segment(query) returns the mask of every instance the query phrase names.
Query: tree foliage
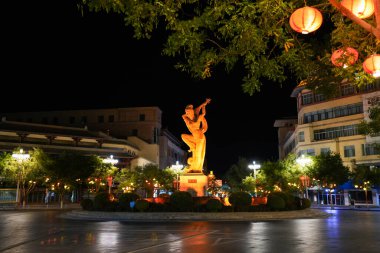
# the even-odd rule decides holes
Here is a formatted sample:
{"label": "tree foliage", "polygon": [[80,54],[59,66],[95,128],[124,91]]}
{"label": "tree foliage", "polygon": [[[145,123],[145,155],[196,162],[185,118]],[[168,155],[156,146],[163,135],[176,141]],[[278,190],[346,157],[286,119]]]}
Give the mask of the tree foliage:
{"label": "tree foliage", "polygon": [[287,181],[285,176],[285,172],[287,168],[284,165],[281,161],[267,161],[262,164],[260,172],[258,178],[259,182],[259,186],[265,190],[274,191],[278,186],[281,190],[282,189],[287,186]]}
{"label": "tree foliage", "polygon": [[44,161],[44,166],[46,174],[50,176],[49,180],[46,184],[50,184],[51,189],[55,191],[59,194],[61,205],[63,204],[63,196],[65,192],[71,190],[78,182],[83,181],[88,178],[91,174],[95,172],[96,168],[101,166],[99,158],[93,155],[89,156],[84,155],[80,153],[72,151],[65,151],[56,155],[51,155],[46,159]]}
{"label": "tree foliage", "polygon": [[[82,0],[80,7],[83,13],[89,11],[99,11],[114,12],[124,17],[125,25],[133,28],[136,39],[149,38],[160,32],[160,36],[166,36],[163,54],[174,57],[179,60],[176,66],[180,70],[189,72],[193,77],[203,79],[210,77],[217,66],[222,66],[228,72],[235,68],[244,68],[245,73],[242,82],[243,91],[250,94],[260,90],[262,84],[269,80],[280,83],[284,82],[290,75],[298,81],[306,80],[310,88],[332,92],[330,83],[346,79],[359,85],[374,81],[373,78],[363,72],[362,63],[365,58],[379,50],[380,46],[376,38],[380,38],[380,31],[376,25],[375,15],[365,20],[358,19],[337,0],[308,0],[306,5],[317,8],[322,12],[324,21],[320,29],[310,34],[304,35],[293,31],[289,24],[289,19],[292,13],[297,9],[305,6],[305,0],[244,0],[240,1],[232,0],[217,1],[213,0]],[[330,60],[331,55],[334,50],[347,46],[355,48],[359,53],[360,60],[354,65],[347,68],[334,67]]]}
{"label": "tree foliage", "polygon": [[353,184],[362,186],[366,184],[368,184],[368,186],[373,186],[375,185],[380,186],[380,168],[376,167],[371,167],[362,165],[358,165],[354,167],[352,175],[352,180]]}
{"label": "tree foliage", "polygon": [[337,185],[343,184],[348,180],[350,175],[349,168],[343,165],[342,160],[339,153],[328,152],[330,153],[322,153],[319,155],[314,157],[314,162],[311,166],[310,164],[308,173],[310,177],[321,181],[323,185],[322,186],[333,188]]}
{"label": "tree foliage", "polygon": [[158,188],[168,190],[173,190],[173,183],[175,176],[174,172],[170,169],[160,170],[157,165],[153,164],[148,164],[144,166],[138,166],[131,170],[124,170],[116,177],[116,181],[120,182],[119,188],[130,189],[134,191],[139,189],[143,189],[148,197],[152,197],[154,188]]}
{"label": "tree foliage", "polygon": [[[46,159],[46,155],[41,149],[35,148],[29,151],[29,159],[24,159],[18,160],[15,158],[13,158],[11,153],[4,152],[0,157],[0,176],[4,177],[5,180],[12,181],[17,183],[19,187],[20,199],[25,207],[27,196],[35,188],[38,183],[42,183],[44,175],[44,159]],[[16,148],[13,153],[20,153],[20,148]]]}
{"label": "tree foliage", "polygon": [[245,187],[242,182],[243,179],[250,175],[251,171],[248,167],[248,163],[249,163],[247,159],[240,157],[239,157],[237,163],[232,165],[227,171],[224,176],[224,179],[228,185],[231,189],[231,191],[240,191]]}
{"label": "tree foliage", "polygon": [[363,120],[359,125],[359,133],[364,134],[362,135],[377,136],[380,134],[380,108],[378,104],[377,105],[370,107],[368,111],[368,116],[369,120]]}

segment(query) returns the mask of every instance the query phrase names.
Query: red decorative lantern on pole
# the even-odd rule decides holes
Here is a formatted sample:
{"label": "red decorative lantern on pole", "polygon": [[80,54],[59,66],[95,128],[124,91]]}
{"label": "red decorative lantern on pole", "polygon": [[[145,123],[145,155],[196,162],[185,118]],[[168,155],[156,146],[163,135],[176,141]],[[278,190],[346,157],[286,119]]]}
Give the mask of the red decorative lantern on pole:
{"label": "red decorative lantern on pole", "polygon": [[367,58],[363,63],[363,67],[364,71],[376,78],[380,77],[380,55],[378,54],[374,54]]}
{"label": "red decorative lantern on pole", "polygon": [[356,16],[362,19],[369,17],[374,13],[374,0],[344,0],[341,2],[341,6],[342,5],[348,9]]}
{"label": "red decorative lantern on pole", "polygon": [[112,176],[108,176],[107,179],[107,181],[109,189],[108,193],[111,194],[111,189],[113,182],[113,177]]}
{"label": "red decorative lantern on pole", "polygon": [[334,51],[331,57],[331,60],[334,65],[338,67],[342,67],[345,68],[355,63],[358,59],[358,52],[356,49],[349,47],[345,47],[347,48],[342,48]]}
{"label": "red decorative lantern on pole", "polygon": [[323,19],[321,12],[317,9],[312,7],[305,6],[307,7],[300,8],[295,11],[291,16],[289,22],[292,29],[303,34],[307,34],[316,30],[321,26]]}

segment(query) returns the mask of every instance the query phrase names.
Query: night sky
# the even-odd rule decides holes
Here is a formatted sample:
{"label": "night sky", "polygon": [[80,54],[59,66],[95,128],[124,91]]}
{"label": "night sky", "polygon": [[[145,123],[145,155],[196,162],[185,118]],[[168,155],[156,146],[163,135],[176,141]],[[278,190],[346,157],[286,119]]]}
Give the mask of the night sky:
{"label": "night sky", "polygon": [[273,126],[275,120],[296,115],[296,100],[289,95],[297,83],[289,82],[281,88],[279,84],[265,83],[261,92],[250,96],[242,91],[242,70],[238,67],[229,74],[225,73],[222,67],[214,70],[212,78],[207,80],[196,80],[174,68],[175,60],[161,54],[163,39],[162,32],[156,32],[151,40],[138,40],[134,39],[130,28],[124,26],[122,18],[114,14],[96,13],[85,13],[83,17],[78,10],[74,0],[39,0],[35,1],[7,1],[0,14],[2,43],[0,60],[2,64],[1,73],[1,87],[0,112],[106,108],[142,106],[158,106],[163,112],[163,127],[167,127],[179,140],[181,133],[188,133],[181,116],[187,104],[199,105],[208,97],[213,99],[207,108],[208,131],[206,135],[207,140],[206,157],[208,168],[220,177],[240,156],[258,162],[278,159],[277,138],[277,131]]}

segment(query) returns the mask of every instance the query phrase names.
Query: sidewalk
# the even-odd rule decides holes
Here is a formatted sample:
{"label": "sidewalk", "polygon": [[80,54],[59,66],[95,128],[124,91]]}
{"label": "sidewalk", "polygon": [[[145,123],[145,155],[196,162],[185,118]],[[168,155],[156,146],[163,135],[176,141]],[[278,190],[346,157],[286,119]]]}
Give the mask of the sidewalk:
{"label": "sidewalk", "polygon": [[332,210],[330,209],[340,210],[344,210],[363,211],[380,211],[380,206],[369,205],[365,205],[359,204],[361,205],[340,206],[335,206],[337,205],[331,207],[330,205],[312,205],[311,208],[316,209],[325,209]]}
{"label": "sidewalk", "polygon": [[0,211],[3,210],[47,210],[45,209],[54,210],[80,210],[82,209],[79,203],[64,203],[63,208],[61,208],[60,204],[59,204],[53,203],[55,204],[29,204],[24,207],[20,206],[18,206],[15,204],[0,205]]}

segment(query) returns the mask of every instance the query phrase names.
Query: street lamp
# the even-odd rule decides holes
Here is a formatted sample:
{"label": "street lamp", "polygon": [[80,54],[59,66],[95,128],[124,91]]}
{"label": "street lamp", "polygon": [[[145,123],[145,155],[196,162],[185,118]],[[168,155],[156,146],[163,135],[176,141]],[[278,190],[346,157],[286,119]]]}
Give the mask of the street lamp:
{"label": "street lamp", "polygon": [[[305,157],[303,154],[302,156],[296,159],[296,163],[300,165],[303,169],[304,170],[304,167],[310,164],[312,160],[308,157]],[[305,196],[308,200],[308,191],[307,187],[309,183],[309,177],[308,177],[305,175],[304,175],[300,177],[300,178],[302,182],[305,187]],[[302,171],[304,172],[306,171]]]}
{"label": "street lamp", "polygon": [[[110,157],[103,159],[103,163],[111,164],[113,166],[118,163],[118,159],[114,159],[112,154],[111,156],[110,154]],[[107,179],[109,189],[108,187],[108,193],[111,194],[112,180],[113,180],[112,176],[108,176]]]}
{"label": "street lamp", "polygon": [[253,160],[253,164],[249,164],[248,167],[249,169],[253,170],[254,178],[255,180],[256,178],[256,170],[258,170],[262,167],[261,166],[260,164],[256,164],[255,160],[254,162]]}
{"label": "street lamp", "polygon": [[258,170],[262,167],[261,166],[260,164],[256,164],[256,163],[254,160],[253,163],[248,165],[248,168],[254,171],[253,172],[253,173],[255,181],[255,187],[254,191],[255,193],[255,197],[257,197],[256,188],[256,170]]}
{"label": "street lamp", "polygon": [[30,155],[24,153],[23,149],[20,149],[18,153],[14,152],[11,157],[17,160],[20,166],[19,165],[17,176],[17,184],[16,197],[16,201],[18,205],[19,203],[19,191],[20,181],[22,165],[20,164],[25,160],[26,160],[30,158]]}
{"label": "street lamp", "polygon": [[176,185],[177,192],[179,189],[179,174],[183,167],[183,165],[178,163],[180,162],[178,161],[176,161],[176,164],[171,166],[171,167],[175,172],[177,176]]}

